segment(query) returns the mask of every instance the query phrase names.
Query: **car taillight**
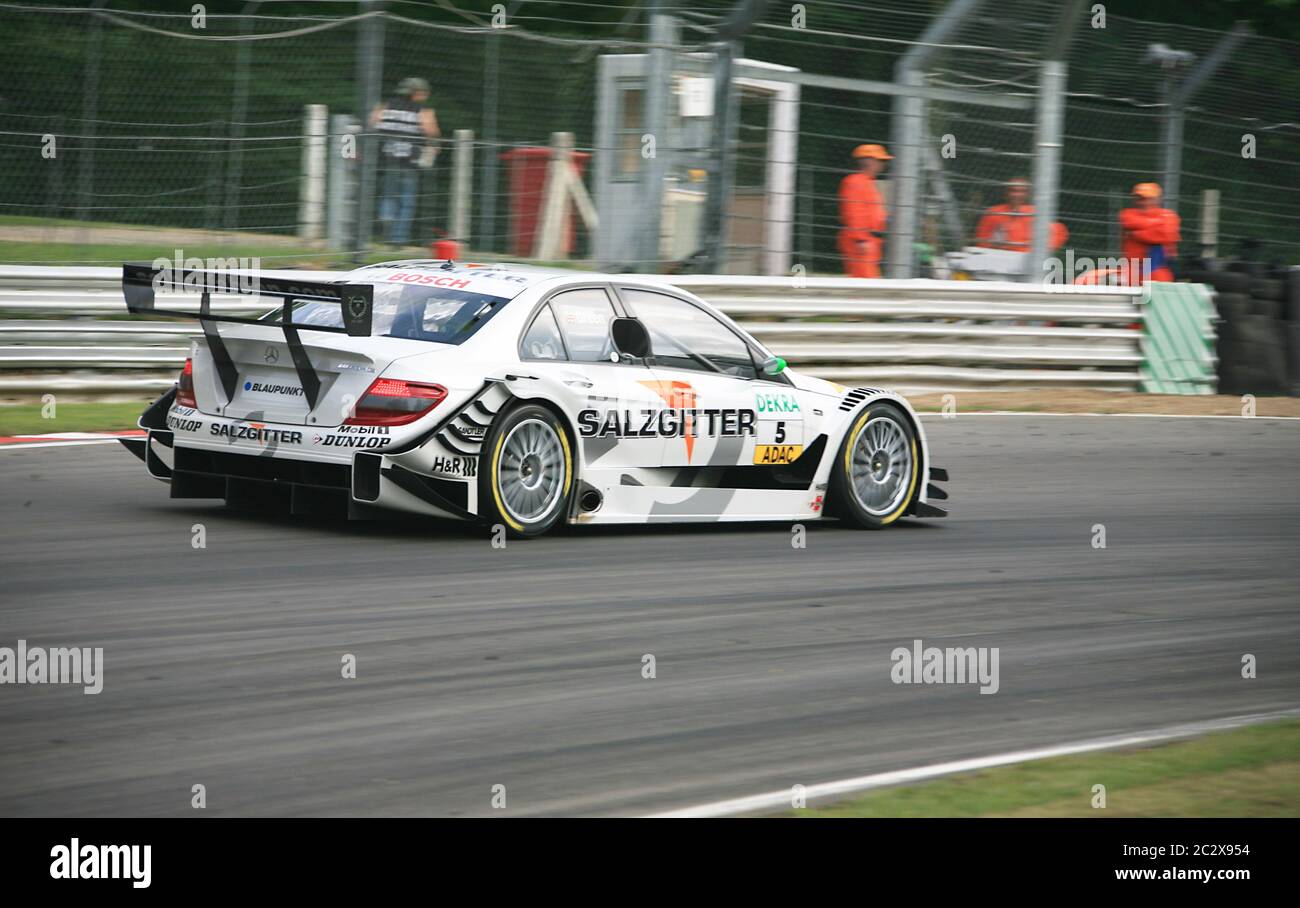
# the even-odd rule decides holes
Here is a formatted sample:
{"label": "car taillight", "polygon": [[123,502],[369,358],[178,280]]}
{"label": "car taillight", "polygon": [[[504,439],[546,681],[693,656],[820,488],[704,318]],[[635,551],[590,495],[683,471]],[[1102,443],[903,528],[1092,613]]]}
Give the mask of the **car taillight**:
{"label": "car taillight", "polygon": [[415,421],[438,405],[447,395],[447,390],[440,385],[381,378],[374,381],[359,400],[352,415],[344,423],[348,425],[374,425],[391,426],[402,425]]}
{"label": "car taillight", "polygon": [[194,392],[192,359],[187,358],[177,381],[175,403],[192,408],[198,408]]}

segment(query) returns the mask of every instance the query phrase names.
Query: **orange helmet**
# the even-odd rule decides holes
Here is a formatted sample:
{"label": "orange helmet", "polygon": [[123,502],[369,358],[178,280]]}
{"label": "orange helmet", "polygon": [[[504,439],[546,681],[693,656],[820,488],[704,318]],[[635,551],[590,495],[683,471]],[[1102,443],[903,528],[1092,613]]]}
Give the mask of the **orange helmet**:
{"label": "orange helmet", "polygon": [[854,148],[852,155],[852,159],[857,159],[868,158],[880,160],[890,160],[894,157],[888,153],[883,145],[877,144],[862,144]]}

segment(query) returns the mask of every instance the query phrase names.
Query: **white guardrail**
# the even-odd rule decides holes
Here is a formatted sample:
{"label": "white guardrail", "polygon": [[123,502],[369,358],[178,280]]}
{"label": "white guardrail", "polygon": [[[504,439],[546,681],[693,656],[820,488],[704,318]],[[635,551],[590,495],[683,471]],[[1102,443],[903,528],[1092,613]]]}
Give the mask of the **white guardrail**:
{"label": "white guardrail", "polygon": [[[1137,390],[1143,364],[1140,290],[1127,288],[1059,287],[999,282],[692,276],[654,278],[692,291],[725,312],[801,372],[847,383],[877,383],[909,391],[1071,386]],[[184,321],[143,321],[127,316],[120,289],[121,269],[0,266],[0,393],[161,391],[171,385],[199,327]],[[213,295],[214,311],[253,314],[272,307],[245,297]],[[197,309],[197,295],[159,294],[160,307]],[[264,272],[310,279],[335,279],[339,272]]]}

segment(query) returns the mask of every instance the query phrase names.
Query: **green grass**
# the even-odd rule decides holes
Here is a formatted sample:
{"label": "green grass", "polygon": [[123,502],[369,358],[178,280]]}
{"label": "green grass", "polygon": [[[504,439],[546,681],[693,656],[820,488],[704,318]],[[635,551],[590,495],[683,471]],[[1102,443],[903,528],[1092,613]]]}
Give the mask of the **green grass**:
{"label": "green grass", "polygon": [[[0,216],[0,227],[29,227],[37,234],[34,239],[0,240],[0,264],[119,264],[124,261],[151,260],[158,256],[172,257],[178,244],[169,240],[167,228],[152,228],[147,225],[24,216]],[[238,233],[230,233],[230,243],[181,244],[187,257],[260,257],[268,267],[302,262],[332,261],[324,251],[294,244],[291,237],[285,237],[283,243],[250,243]],[[156,242],[133,241],[124,243],[41,241],[38,229],[52,227],[86,230],[93,237],[95,231],[128,229],[153,233],[158,237]]]}
{"label": "green grass", "polygon": [[72,227],[81,228],[126,228],[139,229],[141,225],[118,222],[96,221],[87,221],[64,218],[33,216],[0,215],[0,226]]}
{"label": "green grass", "polygon": [[[827,806],[793,811],[788,815],[802,817],[964,817],[995,816],[1300,817],[1300,720],[1285,720],[1143,749],[1103,752],[1024,763],[916,785],[879,790]],[[1101,809],[1091,807],[1093,785],[1105,785],[1107,806]]]}
{"label": "green grass", "polygon": [[[126,244],[0,241],[0,264],[77,264],[113,266],[129,261],[150,261],[158,257],[173,258],[177,243],[138,244]],[[346,269],[352,266],[350,257],[313,249],[275,246],[199,244],[181,244],[186,257],[213,258],[259,258],[263,268],[277,268],[303,264],[318,266],[322,269]],[[390,253],[373,253],[365,257],[366,263],[393,259],[400,256]]]}
{"label": "green grass", "polygon": [[[985,412],[995,410],[1002,412],[1031,413],[1045,411],[1045,406],[1037,404],[1016,404],[1018,405],[982,406],[965,412]],[[937,414],[942,413],[942,405],[920,406],[914,408],[917,413],[930,414]]]}
{"label": "green grass", "polygon": [[[126,262],[151,261],[158,257],[173,259],[177,245],[181,246],[186,257],[213,258],[259,258],[262,268],[271,269],[299,266],[317,270],[348,270],[356,266],[350,254],[333,253],[326,250],[277,246],[201,244],[182,243],[128,244],[0,241],[0,264],[19,265],[74,265],[115,266]],[[409,248],[372,251],[361,257],[360,264],[370,264],[409,258],[429,257],[428,250]],[[528,261],[498,253],[476,253],[472,251],[463,255],[465,261]],[[582,270],[589,267],[588,263],[573,261],[538,262],[531,262],[539,266]]]}
{"label": "green grass", "polygon": [[[266,243],[251,243],[240,232],[228,232],[228,243],[179,243],[170,239],[169,228],[138,224],[78,220],[62,218],[0,215],[0,227],[69,228],[88,231],[88,237],[95,237],[94,231],[125,229],[150,232],[158,238],[156,242],[73,242],[0,239],[0,264],[21,265],[59,264],[72,265],[116,265],[126,261],[150,261],[157,257],[173,258],[177,246],[181,246],[186,257],[215,258],[237,257],[260,258],[264,268],[299,266],[322,270],[348,270],[356,261],[351,254],[295,245],[294,237],[277,235]],[[467,250],[462,253],[463,260],[486,262],[508,261],[529,262],[538,266],[586,270],[591,264],[580,261],[534,261],[497,252]],[[360,258],[359,264],[370,264],[399,259],[429,256],[427,247],[373,249]]]}
{"label": "green grass", "polygon": [[138,417],[148,405],[147,401],[132,402],[76,402],[56,403],[54,419],[42,418],[43,404],[0,404],[0,436],[123,430],[136,428]]}

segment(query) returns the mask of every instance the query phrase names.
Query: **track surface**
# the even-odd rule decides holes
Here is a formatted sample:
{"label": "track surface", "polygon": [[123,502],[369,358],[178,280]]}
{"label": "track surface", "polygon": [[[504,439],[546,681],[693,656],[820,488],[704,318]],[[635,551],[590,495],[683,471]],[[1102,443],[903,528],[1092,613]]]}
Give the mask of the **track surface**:
{"label": "track surface", "polygon": [[[960,416],[926,421],[938,463],[952,470],[953,518],[873,533],[809,524],[806,550],[792,549],[789,526],[585,530],[497,549],[460,526],[335,524],[241,514],[214,503],[176,501],[117,445],[0,452],[5,519],[0,530],[0,644],[104,646],[105,691],[92,697],[71,686],[0,686],[0,815],[190,815],[191,785],[206,785],[209,814],[308,815],[630,814],[1060,741],[1300,705],[1300,423],[1246,420]],[[1001,691],[982,697],[974,686],[892,685],[889,653],[919,637],[927,644],[1000,647]],[[1240,678],[1242,653],[1257,655],[1259,678]],[[342,654],[356,654],[358,679],[340,678]],[[642,679],[642,654],[656,655],[657,679]],[[495,784],[507,786],[507,810],[490,808]],[[207,549],[191,548],[193,524],[206,525]],[[1090,545],[1096,523],[1106,525],[1107,549]]]}

